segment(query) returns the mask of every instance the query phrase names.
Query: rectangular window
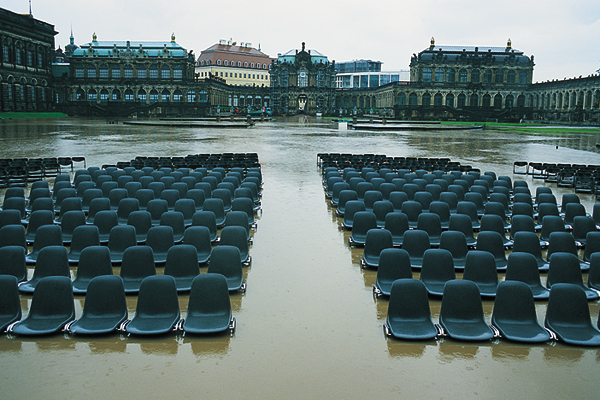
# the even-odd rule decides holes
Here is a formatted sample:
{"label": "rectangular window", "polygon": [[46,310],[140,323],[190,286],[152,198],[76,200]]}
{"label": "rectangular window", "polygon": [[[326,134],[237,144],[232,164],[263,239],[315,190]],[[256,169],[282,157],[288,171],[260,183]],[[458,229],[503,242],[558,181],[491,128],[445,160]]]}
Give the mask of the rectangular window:
{"label": "rectangular window", "polygon": [[146,94],[144,93],[140,94],[138,94],[138,101],[142,103],[145,103],[146,101]]}
{"label": "rectangular window", "polygon": [[21,88],[20,92],[21,96],[21,101],[25,101],[26,99],[26,97],[25,86],[21,85],[20,90]]}
{"label": "rectangular window", "polygon": [[125,68],[127,69],[124,69],[124,78],[133,78],[133,69],[129,68]]}
{"label": "rectangular window", "polygon": [[99,73],[99,77],[102,78],[108,78],[108,69],[105,67],[101,67]]}
{"label": "rectangular window", "polygon": [[150,97],[150,101],[151,103],[158,102],[158,94],[152,94],[151,92]]}
{"label": "rectangular window", "polygon": [[8,100],[13,100],[13,86],[12,84],[8,84]]}
{"label": "rectangular window", "polygon": [[182,95],[180,94],[174,94],[173,99],[174,97],[174,102],[181,102]]}
{"label": "rectangular window", "polygon": [[164,68],[166,69],[161,69],[161,78],[164,79],[170,79],[171,76],[170,71],[168,68]]}
{"label": "rectangular window", "polygon": [[228,72],[225,72],[225,77],[228,77]]}
{"label": "rectangular window", "polygon": [[182,70],[180,69],[175,69],[174,72],[174,79],[182,79]]}
{"label": "rectangular window", "polygon": [[125,101],[133,101],[134,99],[134,97],[133,93],[125,93]]}
{"label": "rectangular window", "polygon": [[21,49],[19,48],[17,48],[15,54],[15,62],[17,65],[21,65]]}
{"label": "rectangular window", "polygon": [[34,63],[33,62],[33,52],[31,51],[27,51],[27,65],[33,67]]}
{"label": "rectangular window", "polygon": [[111,71],[111,77],[114,78],[120,78],[121,76],[121,74],[120,69],[114,68]]}
{"label": "rectangular window", "polygon": [[170,95],[165,93],[163,93],[162,96],[162,102],[169,102],[170,100]]}
{"label": "rectangular window", "polygon": [[146,70],[144,69],[138,69],[137,72],[137,78],[140,79],[145,79],[146,77]]}
{"label": "rectangular window", "polygon": [[96,101],[97,99],[97,93],[89,93],[88,95],[88,99],[91,101]]}
{"label": "rectangular window", "polygon": [[75,71],[75,77],[78,78],[83,78],[84,76],[84,69],[82,68],[76,68]]}
{"label": "rectangular window", "polygon": [[3,62],[7,63],[10,62],[10,58],[9,47],[7,44],[4,44],[3,47]]}
{"label": "rectangular window", "polygon": [[236,72],[234,75],[235,79],[236,78],[238,77]]}
{"label": "rectangular window", "polygon": [[101,93],[100,96],[101,101],[107,101],[109,96],[108,93]]}
{"label": "rectangular window", "polygon": [[353,83],[352,87],[355,88],[359,88],[360,86],[360,76],[358,75],[354,75],[353,78]]}
{"label": "rectangular window", "polygon": [[156,69],[150,69],[149,72],[149,78],[153,79],[157,79],[158,77],[158,70]]}
{"label": "rectangular window", "polygon": [[38,68],[42,68],[43,66],[43,55],[40,53],[38,53],[37,56],[37,64]]}
{"label": "rectangular window", "polygon": [[119,100],[118,97],[117,93],[115,93],[113,92],[112,96],[112,100],[115,101]]}
{"label": "rectangular window", "polygon": [[188,93],[187,98],[187,102],[192,103],[190,102],[194,102],[194,97],[195,97],[193,93]]}
{"label": "rectangular window", "polygon": [[87,70],[87,77],[90,78],[96,78],[96,69],[94,68],[92,68]]}
{"label": "rectangular window", "polygon": [[369,87],[378,87],[379,85],[379,76],[377,75],[370,75],[369,78]]}

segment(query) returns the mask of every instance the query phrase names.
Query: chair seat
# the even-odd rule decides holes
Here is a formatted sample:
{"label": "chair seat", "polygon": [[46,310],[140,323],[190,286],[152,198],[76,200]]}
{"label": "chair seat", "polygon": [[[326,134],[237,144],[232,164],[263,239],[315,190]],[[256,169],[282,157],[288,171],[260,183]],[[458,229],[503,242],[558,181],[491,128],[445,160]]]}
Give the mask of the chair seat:
{"label": "chair seat", "polygon": [[73,334],[88,335],[97,335],[115,332],[121,323],[125,321],[127,317],[126,315],[115,314],[111,315],[96,316],[88,318],[81,318],[71,325],[69,329]]}
{"label": "chair seat", "polygon": [[498,329],[503,337],[509,340],[518,342],[529,343],[542,343],[550,340],[550,336],[548,332],[540,326],[533,325],[514,321],[500,320],[495,320],[494,324]]}
{"label": "chair seat", "polygon": [[126,327],[127,332],[136,335],[157,335],[167,333],[171,331],[179,320],[179,316],[171,316],[173,315],[163,316],[153,315],[150,317],[138,314]]}
{"label": "chair seat", "polygon": [[445,331],[452,339],[468,341],[483,341],[492,339],[494,336],[492,329],[486,324],[479,321],[471,321],[448,319],[440,319],[440,323]]}

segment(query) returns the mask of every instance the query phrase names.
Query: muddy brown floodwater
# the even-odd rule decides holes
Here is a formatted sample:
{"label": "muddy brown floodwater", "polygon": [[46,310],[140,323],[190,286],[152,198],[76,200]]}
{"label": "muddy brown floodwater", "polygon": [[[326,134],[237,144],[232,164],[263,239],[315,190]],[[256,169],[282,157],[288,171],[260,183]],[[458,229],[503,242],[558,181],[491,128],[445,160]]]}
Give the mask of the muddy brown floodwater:
{"label": "muddy brown floodwater", "polygon": [[[396,341],[385,337],[382,328],[387,312],[387,300],[371,296],[377,272],[359,268],[361,250],[347,247],[349,232],[344,232],[324,197],[317,152],[374,153],[391,156],[444,157],[513,178],[512,163],[517,160],[561,163],[600,164],[595,145],[600,139],[596,132],[558,137],[488,131],[374,132],[341,131],[325,120],[290,118],[284,121],[261,123],[250,129],[209,129],[144,127],[107,124],[105,120],[69,119],[0,121],[0,158],[85,156],[89,167],[129,160],[137,156],[182,156],[199,153],[258,152],[264,179],[263,209],[251,249],[253,263],[245,272],[249,290],[231,297],[237,328],[235,335],[197,337],[169,335],[155,339],[119,336],[84,338],[60,335],[33,339],[0,335],[0,398],[21,399],[77,397],[87,399],[131,398],[135,399],[164,398],[329,399],[400,398],[598,398],[600,350],[567,346],[560,343],[525,345],[500,340],[484,343],[464,343],[446,339],[422,343]],[[593,324],[597,323],[600,307],[597,301],[589,303]],[[441,302],[431,299],[432,318],[437,322]],[[543,322],[547,303],[535,303],[539,320]],[[31,305],[31,296],[21,295],[24,316]],[[489,322],[494,302],[484,301],[485,318]],[[130,318],[135,311],[136,296],[127,298]],[[85,298],[75,297],[77,317],[81,314]],[[582,201],[590,213],[594,199],[582,194]],[[180,309],[184,317],[189,296],[180,296]],[[525,177],[532,189],[545,183]],[[551,186],[558,199],[567,191]]]}

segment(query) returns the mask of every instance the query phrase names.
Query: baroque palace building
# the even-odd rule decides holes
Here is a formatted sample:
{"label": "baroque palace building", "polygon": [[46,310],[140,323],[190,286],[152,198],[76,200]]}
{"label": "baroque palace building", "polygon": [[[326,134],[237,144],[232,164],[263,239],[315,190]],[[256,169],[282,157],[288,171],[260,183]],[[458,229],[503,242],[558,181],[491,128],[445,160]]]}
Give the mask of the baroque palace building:
{"label": "baroque palace building", "polygon": [[278,54],[277,60],[271,63],[271,105],[274,114],[283,114],[287,115],[300,114],[309,114],[313,115],[321,113],[332,114],[335,110],[335,88],[336,82],[334,61],[330,62],[326,56],[314,50],[306,50],[304,41],[301,50],[291,50],[284,54]]}
{"label": "baroque palace building", "polygon": [[53,107],[52,64],[54,56],[54,37],[57,33],[52,25],[34,18],[31,13],[23,15],[0,8],[0,111],[11,112],[50,111]]}

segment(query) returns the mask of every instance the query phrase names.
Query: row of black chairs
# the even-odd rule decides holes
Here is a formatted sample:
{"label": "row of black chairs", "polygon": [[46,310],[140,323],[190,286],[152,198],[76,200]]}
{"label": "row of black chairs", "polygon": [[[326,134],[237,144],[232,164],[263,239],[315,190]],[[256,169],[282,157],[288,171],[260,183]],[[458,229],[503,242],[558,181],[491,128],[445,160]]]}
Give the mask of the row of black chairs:
{"label": "row of black chairs", "polygon": [[517,174],[532,175],[534,179],[542,179],[546,182],[555,183],[560,187],[574,188],[575,192],[592,193],[597,193],[600,186],[600,165],[573,164],[528,162],[524,161],[515,161],[513,165],[513,172]]}
{"label": "row of black chairs", "polygon": [[499,285],[490,325],[485,320],[479,289],[476,284],[468,280],[449,280],[444,286],[438,326],[432,320],[426,288],[422,281],[411,279],[397,279],[392,285],[387,316],[384,328],[387,335],[403,340],[430,340],[444,336],[463,341],[484,341],[499,337],[512,341],[527,343],[544,343],[557,338],[566,343],[579,346],[600,346],[600,331],[592,325],[591,318],[584,291],[575,285],[563,283],[555,284],[551,289],[544,323],[545,328],[539,324],[533,299],[530,288],[521,281],[503,281]]}
{"label": "row of black chairs", "polygon": [[167,275],[154,275],[145,278],[141,281],[135,315],[132,319],[128,320],[124,281],[121,277],[109,275],[97,276],[90,280],[88,291],[82,315],[76,320],[71,280],[63,276],[52,276],[41,279],[34,292],[28,316],[22,320],[20,303],[16,280],[13,276],[0,275],[0,293],[2,309],[0,316],[0,330],[12,334],[28,336],[46,335],[60,332],[71,333],[78,335],[96,335],[120,332],[137,335],[157,335],[175,331],[181,331],[188,334],[213,334],[229,330],[232,335],[235,330],[235,320],[232,313],[226,278],[219,273],[207,273],[195,276],[192,280],[186,318],[181,320],[177,290],[176,279]]}
{"label": "row of black chairs", "polygon": [[224,168],[228,170],[235,167],[252,168],[260,167],[260,165],[257,153],[215,153],[213,154],[200,154],[190,155],[183,157],[160,157],[138,156],[132,160],[117,162],[114,166],[123,169],[129,167],[133,167],[139,170],[145,167],[150,167],[157,169],[164,167],[175,168],[179,169],[184,168],[188,168],[195,169],[201,167],[205,167],[210,170],[217,168]]}
{"label": "row of black chairs", "polygon": [[455,170],[469,171],[474,169],[467,165],[461,166],[459,162],[454,162],[447,158],[428,158],[406,157],[391,157],[380,154],[358,154],[336,153],[319,153],[317,156],[317,164],[323,168],[335,168],[341,170],[347,167],[351,167],[360,171],[363,168],[368,168],[389,170],[408,169],[413,171],[420,170],[425,170],[429,171],[438,170],[446,171]]}

